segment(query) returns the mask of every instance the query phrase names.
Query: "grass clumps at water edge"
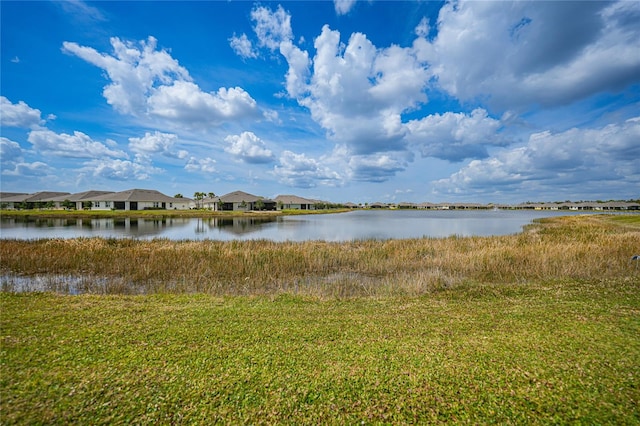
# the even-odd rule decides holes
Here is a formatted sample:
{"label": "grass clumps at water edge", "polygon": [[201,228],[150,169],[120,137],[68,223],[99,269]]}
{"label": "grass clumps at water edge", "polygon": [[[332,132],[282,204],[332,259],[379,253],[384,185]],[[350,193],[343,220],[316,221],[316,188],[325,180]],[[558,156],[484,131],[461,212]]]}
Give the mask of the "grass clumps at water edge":
{"label": "grass clumps at water edge", "polygon": [[594,285],[568,281],[526,286],[487,284],[467,285],[415,298],[324,300],[283,295],[268,297],[218,297],[205,295],[63,296],[48,294],[0,294],[2,313],[0,320],[0,411],[3,424],[124,424],[174,424],[251,423],[255,424],[464,423],[548,424],[553,423],[630,424],[640,422],[640,303],[638,282],[625,280]]}

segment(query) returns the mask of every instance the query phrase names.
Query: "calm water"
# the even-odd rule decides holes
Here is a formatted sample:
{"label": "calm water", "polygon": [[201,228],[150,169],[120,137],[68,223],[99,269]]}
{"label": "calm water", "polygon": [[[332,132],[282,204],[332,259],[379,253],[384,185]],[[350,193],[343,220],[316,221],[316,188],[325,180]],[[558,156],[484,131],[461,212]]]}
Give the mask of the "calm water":
{"label": "calm water", "polygon": [[199,240],[203,239],[228,240],[266,239],[276,241],[303,241],[307,240],[346,241],[370,239],[402,239],[427,237],[508,235],[521,232],[523,227],[537,218],[573,214],[578,212],[483,210],[463,210],[441,211],[419,210],[360,210],[352,212],[336,214],[290,216],[267,218],[231,218],[193,219],[171,218],[159,220],[143,219],[31,219],[27,220],[2,217],[0,221],[0,238],[36,239],[43,238],[107,237],[148,239],[157,238]]}

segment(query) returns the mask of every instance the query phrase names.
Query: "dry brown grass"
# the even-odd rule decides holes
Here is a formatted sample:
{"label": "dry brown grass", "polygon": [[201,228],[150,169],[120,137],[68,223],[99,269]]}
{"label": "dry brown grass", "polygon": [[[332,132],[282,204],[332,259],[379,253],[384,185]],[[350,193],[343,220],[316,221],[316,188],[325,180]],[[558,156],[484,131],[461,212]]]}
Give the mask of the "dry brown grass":
{"label": "dry brown grass", "polygon": [[578,280],[639,279],[640,267],[629,259],[640,252],[640,216],[625,221],[609,216],[573,216],[545,220],[530,227],[523,233],[514,236],[374,241],[358,241],[349,243],[245,241],[189,241],[113,239],[56,239],[31,241],[5,240],[0,241],[1,270],[6,289],[12,290],[10,276],[46,275],[59,278],[59,285],[52,278],[47,289],[65,291],[65,281],[73,277],[82,284],[74,291],[100,293],[151,293],[160,292],[226,295],[291,293],[322,297],[417,295],[470,282],[487,283],[518,283],[560,280]]}

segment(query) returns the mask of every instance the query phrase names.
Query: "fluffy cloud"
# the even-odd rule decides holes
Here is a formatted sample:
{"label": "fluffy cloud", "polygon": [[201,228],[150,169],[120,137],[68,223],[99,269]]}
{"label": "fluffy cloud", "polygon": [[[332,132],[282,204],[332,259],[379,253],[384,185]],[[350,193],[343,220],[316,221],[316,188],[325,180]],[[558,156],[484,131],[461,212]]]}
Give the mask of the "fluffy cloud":
{"label": "fluffy cloud", "polygon": [[340,174],[323,165],[323,162],[309,157],[304,154],[297,154],[290,151],[284,151],[279,160],[279,165],[275,166],[274,173],[278,178],[281,183],[294,187],[305,188],[315,187],[318,182],[329,185],[339,185],[343,179]]}
{"label": "fluffy cloud", "polygon": [[[340,33],[325,25],[314,42],[315,54],[312,59],[310,53],[293,44],[289,19],[282,18],[283,11],[280,7],[275,13],[262,7],[256,9],[275,34],[282,37],[266,37],[256,31],[262,45],[274,50],[278,39],[280,53],[287,60],[286,89],[288,95],[310,111],[312,119],[325,130],[327,136],[346,151],[345,155],[354,157],[345,161],[349,176],[358,180],[382,181],[405,169],[412,156],[408,151],[415,147],[425,156],[432,156],[458,162],[465,158],[483,158],[487,156],[487,146],[506,144],[497,134],[501,122],[489,117],[485,110],[479,109],[470,114],[452,113],[431,116],[404,123],[401,116],[418,108],[428,100],[425,91],[432,76],[427,64],[423,45],[430,30],[428,22],[423,19],[415,30],[421,42],[407,49],[393,45],[386,48],[378,48],[362,33],[353,33],[346,44],[342,42]],[[344,3],[345,12],[353,5]],[[284,170],[290,170],[289,166],[282,166]]]}
{"label": "fluffy cloud", "polygon": [[348,13],[349,13],[356,3],[357,0],[334,0],[334,6],[335,10],[338,15],[344,15]]}
{"label": "fluffy cloud", "polygon": [[18,143],[5,137],[0,137],[0,166],[1,174],[7,176],[25,176],[29,177],[34,176],[44,176],[49,174],[53,171],[49,166],[41,162],[28,163],[24,162],[23,151]]}
{"label": "fluffy cloud", "polygon": [[[255,6],[251,13],[251,20],[254,22],[253,29],[257,37],[257,48],[264,47],[268,49],[272,52],[280,48],[281,43],[292,41],[293,35],[291,24],[291,16],[279,5],[275,12],[268,8],[263,6]],[[258,52],[254,49],[253,44],[246,34],[238,36],[234,35],[229,39],[230,45],[237,55],[245,59],[258,57]]]}
{"label": "fluffy cloud", "polygon": [[[350,178],[358,181],[377,182],[382,182],[387,180],[392,177],[397,173],[406,169],[408,165],[408,159],[397,155],[383,154],[375,154],[364,156],[351,156],[348,163]],[[409,153],[408,157],[412,157]]]}
{"label": "fluffy cloud", "polygon": [[8,98],[0,95],[0,125],[6,127],[33,128],[45,123],[41,118],[41,114],[40,110],[31,108],[25,102],[21,101],[14,105]]}
{"label": "fluffy cloud", "polygon": [[307,90],[307,83],[309,78],[311,61],[310,61],[308,52],[302,50],[296,46],[289,40],[280,44],[280,52],[288,62],[289,68],[286,75],[286,89],[288,94],[293,98],[298,98],[303,96]]}
{"label": "fluffy cloud", "polygon": [[19,144],[5,137],[0,137],[0,161],[4,169],[5,165],[14,164],[18,161],[22,159],[22,150]]}
{"label": "fluffy cloud", "polygon": [[129,138],[129,148],[134,152],[145,155],[152,155],[157,154],[175,158],[184,158],[188,155],[187,151],[181,150],[175,151],[174,147],[178,139],[178,135],[155,131],[154,133],[146,132],[144,136],[140,138]]}
{"label": "fluffy cloud", "polygon": [[200,159],[192,156],[188,161],[184,169],[190,172],[196,172],[212,174],[217,172],[215,165],[217,161],[209,157],[203,158]]}
{"label": "fluffy cloud", "polygon": [[150,36],[147,41],[140,41],[140,48],[133,43],[123,41],[116,37],[110,39],[113,50],[113,55],[99,53],[93,48],[81,46],[73,42],[63,42],[63,50],[76,56],[106,71],[111,83],[105,86],[103,94],[109,104],[121,113],[128,114],[135,114],[146,111],[147,98],[155,85],[170,85],[175,79],[191,81],[188,71],[184,68],[164,50],[156,50],[157,40]]}
{"label": "fluffy cloud", "polygon": [[189,127],[196,125],[218,125],[223,120],[235,120],[258,114],[255,100],[241,88],[221,88],[215,93],[204,92],[192,80],[187,70],[165,50],[157,50],[157,40],[151,37],[137,45],[115,37],[110,40],[113,48],[113,55],[98,52],[93,48],[81,46],[72,42],[63,42],[63,50],[76,56],[106,71],[111,83],[104,87],[103,94],[109,104],[121,113],[139,116],[147,114],[165,119]]}
{"label": "fluffy cloud", "polygon": [[[347,45],[343,47],[340,42],[340,33],[324,26],[320,35],[315,40],[316,55],[313,59],[313,69],[306,93],[302,96],[297,93],[300,104],[309,108],[313,119],[326,129],[331,138],[346,145],[357,154],[404,149],[404,129],[401,123],[401,114],[427,100],[424,91],[429,77],[423,64],[417,59],[412,50],[394,46],[384,49],[378,49],[361,33],[352,34]],[[300,67],[291,67],[296,70],[304,70]],[[298,79],[304,79],[305,75],[299,75]]]}
{"label": "fluffy cloud", "polygon": [[441,88],[462,100],[482,99],[495,107],[504,109],[525,107],[534,104],[552,105],[565,104],[601,91],[618,90],[633,82],[640,81],[640,56],[637,49],[637,41],[640,37],[640,3],[623,1],[614,3],[596,2],[515,2],[506,7],[504,3],[496,2],[457,1],[446,3],[439,12],[437,37],[431,42],[421,37],[413,44],[420,58],[430,63],[430,70]]}
{"label": "fluffy cloud", "polygon": [[258,114],[256,101],[242,88],[221,88],[215,93],[205,93],[194,83],[186,81],[176,81],[172,86],[160,86],[148,99],[149,113],[169,120],[183,123],[188,126],[200,123],[205,123],[218,125],[225,121],[254,116]]}
{"label": "fluffy cloud", "polygon": [[239,135],[230,135],[225,138],[225,141],[230,145],[224,149],[236,158],[247,163],[267,163],[273,161],[274,157],[273,153],[268,149],[266,147],[264,142],[252,132],[244,132]]}
{"label": "fluffy cloud", "polygon": [[252,42],[248,38],[246,34],[243,34],[239,37],[234,34],[229,40],[231,46],[235,53],[241,57],[246,59],[251,58],[256,58],[258,53],[253,49]]}
{"label": "fluffy cloud", "polygon": [[563,188],[571,194],[589,194],[606,198],[607,182],[615,182],[618,186],[622,182],[628,187],[631,193],[636,192],[640,181],[640,165],[637,160],[640,156],[640,116],[620,124],[612,124],[600,129],[572,129],[557,134],[549,131],[532,134],[526,146],[505,151],[491,158],[471,161],[468,165],[448,178],[436,182],[435,188],[440,193],[479,192],[490,188],[497,191],[537,190],[545,199],[557,195],[552,192]]}
{"label": "fluffy cloud", "polygon": [[96,159],[85,163],[84,167],[80,170],[82,174],[90,175],[90,176],[112,180],[122,181],[137,180],[148,180],[152,174],[160,173],[162,171],[147,164],[134,161],[115,159]]}
{"label": "fluffy cloud", "polygon": [[488,156],[487,146],[502,146],[506,144],[504,139],[498,132],[501,127],[500,121],[489,117],[487,111],[479,108],[474,110],[470,114],[447,112],[443,114],[433,114],[418,120],[409,121],[407,125],[410,134],[409,138],[420,150],[423,156],[429,156],[452,161],[461,161],[466,158],[483,158]]}
{"label": "fluffy cloud", "polygon": [[14,164],[12,168],[7,168],[6,170],[3,166],[2,173],[3,175],[21,177],[21,178],[30,177],[35,177],[50,176],[56,171],[46,164],[42,162],[36,161],[37,162],[29,163],[21,162]]}
{"label": "fluffy cloud", "polygon": [[[29,133],[28,140],[38,152],[69,158],[100,158],[107,157],[120,158],[128,156],[123,151],[111,149],[104,144],[93,140],[87,135],[76,130],[73,135],[63,133],[58,134],[48,129],[33,130]],[[114,141],[106,141],[110,144],[115,145]]]}
{"label": "fluffy cloud", "polygon": [[24,162],[23,151],[18,143],[5,137],[0,137],[0,163],[1,174],[6,176],[29,177],[33,177],[46,176],[51,174],[55,171],[46,164],[38,161],[31,163]]}
{"label": "fluffy cloud", "polygon": [[278,50],[281,42],[293,39],[293,34],[291,26],[291,16],[279,5],[274,13],[269,8],[261,6],[254,8],[251,13],[251,18],[255,23],[253,28],[258,38],[259,46],[266,47],[272,51]]}

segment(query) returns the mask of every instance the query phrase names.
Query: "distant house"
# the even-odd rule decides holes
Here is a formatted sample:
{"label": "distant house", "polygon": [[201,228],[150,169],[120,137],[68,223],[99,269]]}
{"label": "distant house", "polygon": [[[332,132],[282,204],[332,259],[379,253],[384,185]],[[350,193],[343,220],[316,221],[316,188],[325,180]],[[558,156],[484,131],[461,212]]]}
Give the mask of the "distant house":
{"label": "distant house", "polygon": [[380,209],[384,208],[388,208],[388,205],[384,203],[380,202],[375,202],[369,205],[370,208]]}
{"label": "distant house", "polygon": [[397,206],[398,209],[417,209],[418,207],[418,205],[414,203],[408,202],[399,202]]}
{"label": "distant house", "polygon": [[279,209],[306,210],[314,210],[315,208],[316,201],[293,195],[278,195],[275,199]]}
{"label": "distant house", "polygon": [[216,210],[229,211],[241,211],[264,210],[276,210],[276,201],[268,199],[244,192],[240,191],[235,191],[219,197],[216,204]]}
{"label": "distant house", "polygon": [[14,197],[21,196],[25,196],[30,195],[26,193],[6,192],[0,192],[0,208],[5,209],[13,209],[14,207],[14,201],[9,201],[14,199]]}
{"label": "distant house", "polygon": [[51,199],[60,196],[70,195],[70,193],[64,192],[59,192],[44,191],[31,194],[19,194],[5,197],[4,194],[0,200],[0,204],[2,204],[3,208],[10,209],[19,209],[23,208],[28,209],[41,208],[45,207],[49,203],[51,203]]}
{"label": "distant house", "polygon": [[176,198],[168,196],[156,190],[138,189],[131,189],[125,191],[106,194],[87,198],[86,201],[91,201],[92,205],[91,210],[125,210],[129,211],[153,209],[182,210],[190,209],[193,203],[192,199],[184,198]]}
{"label": "distant house", "polygon": [[429,202],[425,202],[418,204],[418,208],[421,209],[435,209],[438,207],[434,204]]}
{"label": "distant house", "polygon": [[95,198],[103,195],[112,194],[114,191],[99,191],[92,190],[78,193],[70,194],[54,197],[49,200],[55,204],[53,208],[59,208],[57,209],[65,208],[65,204],[68,202],[73,204],[76,210],[81,210],[86,207],[91,209],[92,205],[88,204],[93,202],[90,201]]}

